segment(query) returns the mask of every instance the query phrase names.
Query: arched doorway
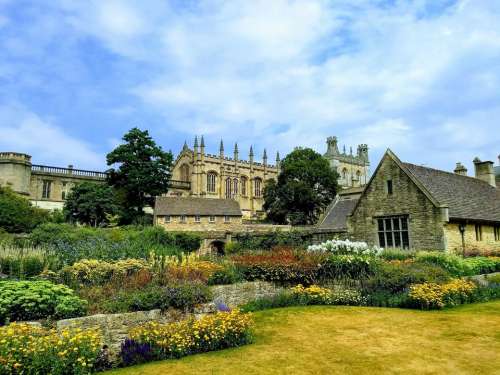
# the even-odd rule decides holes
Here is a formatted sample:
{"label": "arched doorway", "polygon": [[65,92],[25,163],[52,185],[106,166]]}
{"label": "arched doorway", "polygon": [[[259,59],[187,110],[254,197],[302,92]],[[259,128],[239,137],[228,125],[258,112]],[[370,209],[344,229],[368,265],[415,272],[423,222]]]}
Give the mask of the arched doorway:
{"label": "arched doorway", "polygon": [[225,254],[225,242],[220,240],[215,240],[211,242],[210,246],[212,254],[220,255],[221,256]]}

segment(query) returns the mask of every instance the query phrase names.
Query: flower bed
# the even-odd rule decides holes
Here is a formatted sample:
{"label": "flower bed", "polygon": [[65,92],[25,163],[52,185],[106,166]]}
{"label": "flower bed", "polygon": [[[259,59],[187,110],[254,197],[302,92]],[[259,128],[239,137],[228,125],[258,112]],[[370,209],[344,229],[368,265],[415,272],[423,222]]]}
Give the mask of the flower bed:
{"label": "flower bed", "polygon": [[320,253],[343,254],[370,255],[380,255],[383,249],[375,246],[371,247],[365,242],[355,242],[348,240],[329,240],[320,244],[316,245],[312,245],[307,248],[307,251],[313,253]]}
{"label": "flower bed", "polygon": [[99,331],[91,329],[87,330],[73,329],[63,330],[60,334],[53,330],[49,330],[26,324],[12,324],[0,328],[0,374],[42,374],[65,375],[76,374],[80,375],[92,373],[96,366],[101,347],[101,339]]}
{"label": "flower bed", "polygon": [[251,341],[251,331],[252,321],[249,315],[234,309],[230,312],[221,312],[206,316],[198,320],[193,318],[176,323],[162,324],[152,322],[130,329],[129,338],[123,343],[120,355],[124,366],[148,361],[182,357],[191,354],[216,350],[247,344]]}
{"label": "flower bed", "polygon": [[475,292],[477,288],[476,284],[471,281],[459,279],[455,279],[451,281],[443,284],[430,283],[416,284],[410,287],[409,297],[412,302],[422,309],[440,309],[446,306],[452,306],[465,303],[472,301]]}

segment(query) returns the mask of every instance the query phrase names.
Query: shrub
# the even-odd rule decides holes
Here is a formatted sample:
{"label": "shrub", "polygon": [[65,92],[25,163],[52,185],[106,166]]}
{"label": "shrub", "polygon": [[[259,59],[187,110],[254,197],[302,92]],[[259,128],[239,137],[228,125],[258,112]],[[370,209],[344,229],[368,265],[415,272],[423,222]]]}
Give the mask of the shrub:
{"label": "shrub", "polygon": [[137,259],[127,259],[110,262],[92,259],[84,259],[70,266],[67,266],[61,270],[61,276],[67,283],[72,284],[101,285],[109,281],[113,278],[118,279],[124,279],[142,270],[149,270],[149,265],[145,260]]}
{"label": "shrub", "polygon": [[423,309],[440,309],[446,306],[452,306],[469,302],[471,302],[475,292],[476,286],[473,282],[461,279],[455,279],[443,284],[427,283],[417,284],[410,286],[409,299],[419,307]]}
{"label": "shrub", "polygon": [[371,247],[365,242],[353,242],[348,239],[346,240],[329,240],[323,243],[316,245],[310,245],[307,249],[308,252],[317,253],[346,254],[363,255],[380,255],[383,249],[376,247]]}
{"label": "shrub", "polygon": [[147,259],[152,250],[159,255],[174,255],[179,256],[184,251],[188,252],[198,249],[201,241],[199,235],[188,233],[174,233],[166,232],[162,227],[148,227],[132,226],[106,229],[100,228],[78,227],[66,224],[43,224],[31,233],[29,240],[36,246],[44,246],[55,250],[65,264],[71,264],[82,259],[91,259],[114,260],[129,258],[136,258]]}
{"label": "shrub", "polygon": [[288,246],[296,248],[304,248],[313,241],[313,236],[309,231],[292,230],[287,232],[277,231],[273,231],[266,233],[240,233],[235,236],[236,241],[238,245],[236,249],[257,250],[270,250],[278,246]]}
{"label": "shrub", "polygon": [[48,211],[33,207],[27,198],[17,194],[9,188],[4,187],[0,187],[0,228],[10,233],[18,233],[29,232],[38,225],[48,220]]}
{"label": "shrub", "polygon": [[384,259],[389,261],[392,260],[399,260],[403,261],[409,259],[414,259],[416,255],[414,251],[399,249],[390,248],[386,248],[380,253],[380,257]]}
{"label": "shrub", "polygon": [[383,307],[405,307],[409,305],[409,298],[407,292],[395,293],[389,292],[385,290],[373,292],[366,296],[366,304],[370,306]]}
{"label": "shrub", "polygon": [[486,278],[488,282],[489,283],[500,287],[500,273],[499,273],[492,275],[488,275]]}
{"label": "shrub", "polygon": [[50,318],[69,318],[84,315],[86,308],[86,301],[75,296],[73,290],[63,285],[57,285],[47,281],[4,281],[0,283],[0,322],[23,320],[32,320]]}
{"label": "shrub", "polygon": [[305,253],[295,252],[288,249],[286,250],[279,250],[263,253],[239,255],[232,258],[239,271],[246,280],[263,280],[286,284],[302,284],[309,285],[314,283],[317,279],[320,265],[317,257]]}
{"label": "shrub", "polygon": [[49,330],[26,324],[18,324],[14,323],[0,328],[0,361],[1,365],[0,374],[42,374],[65,375],[76,374],[80,375],[92,373],[99,354],[101,346],[101,337],[99,331],[93,330],[67,329],[58,334],[55,330]]}
{"label": "shrub", "polygon": [[17,278],[22,279],[37,276],[45,270],[57,270],[60,266],[57,256],[51,254],[45,250],[34,248],[21,248],[9,246],[4,246],[0,244],[0,272],[13,278]]}
{"label": "shrub", "polygon": [[[175,358],[197,353],[218,350],[226,348],[244,345],[251,341],[251,331],[252,321],[249,315],[235,310],[229,312],[219,312],[215,314],[205,316],[198,320],[193,318],[176,323],[162,324],[151,322],[144,324],[130,330],[128,343],[122,345],[121,357],[123,362],[128,365],[143,362],[152,358],[156,360]],[[142,352],[146,353],[146,358],[142,358]]]}
{"label": "shrub", "polygon": [[494,257],[481,257],[481,256],[470,258],[463,258],[457,255],[440,252],[418,252],[416,259],[419,261],[438,265],[445,269],[453,275],[458,277],[463,276],[467,276],[488,273],[500,271],[500,258]]}
{"label": "shrub", "polygon": [[406,293],[412,283],[413,284],[428,282],[445,282],[449,280],[450,276],[448,272],[440,267],[432,264],[422,263],[410,261],[392,261],[386,262],[378,263],[372,276],[362,283],[365,295],[370,295],[374,293],[386,292],[392,294]]}
{"label": "shrub", "polygon": [[208,285],[223,285],[232,284],[243,280],[242,276],[234,264],[230,263],[223,263],[221,269],[217,270],[211,274],[207,281]]}
{"label": "shrub", "polygon": [[321,266],[318,273],[318,277],[324,281],[331,280],[343,280],[350,279],[361,280],[366,278],[373,274],[377,266],[380,262],[379,260],[371,256],[363,255],[332,255],[321,261]]}
{"label": "shrub", "polygon": [[139,311],[157,309],[166,310],[170,308],[183,309],[181,310],[192,311],[196,305],[208,302],[211,298],[211,293],[209,288],[205,285],[197,283],[184,283],[164,286],[150,285],[142,289],[132,291],[130,290],[121,290],[108,301],[104,302],[102,307],[105,312],[120,312]]}

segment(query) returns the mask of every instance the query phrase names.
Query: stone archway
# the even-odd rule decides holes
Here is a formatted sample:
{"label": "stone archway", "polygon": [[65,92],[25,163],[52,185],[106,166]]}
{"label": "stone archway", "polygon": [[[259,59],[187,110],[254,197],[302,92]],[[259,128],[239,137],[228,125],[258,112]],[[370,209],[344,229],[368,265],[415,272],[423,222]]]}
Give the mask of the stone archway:
{"label": "stone archway", "polygon": [[225,242],[221,240],[215,240],[210,243],[210,247],[211,251],[212,254],[221,255],[221,256],[225,254]]}

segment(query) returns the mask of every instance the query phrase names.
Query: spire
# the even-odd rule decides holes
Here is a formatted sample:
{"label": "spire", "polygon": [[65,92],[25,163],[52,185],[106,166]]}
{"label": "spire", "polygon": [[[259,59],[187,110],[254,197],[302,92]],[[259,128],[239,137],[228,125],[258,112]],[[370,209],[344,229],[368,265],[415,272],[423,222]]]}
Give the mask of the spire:
{"label": "spire", "polygon": [[263,161],[264,165],[267,165],[267,153],[266,149],[264,149],[263,156]]}
{"label": "spire", "polygon": [[279,151],[277,151],[276,156],[276,164],[278,165],[280,162],[280,156]]}
{"label": "spire", "polygon": [[220,158],[224,158],[224,148],[223,141],[221,138],[219,151],[220,155]]}
{"label": "spire", "polygon": [[236,162],[238,160],[238,156],[239,152],[238,149],[238,145],[239,144],[235,143],[234,150],[234,158]]}
{"label": "spire", "polygon": [[200,147],[204,148],[205,146],[204,137],[202,134],[201,138],[201,142]]}
{"label": "spire", "polygon": [[347,146],[343,145],[343,153],[345,156],[346,152],[346,147]]}
{"label": "spire", "polygon": [[187,151],[188,149],[187,141],[185,140],[182,150],[183,151]]}
{"label": "spire", "polygon": [[194,144],[194,148],[197,149],[198,147],[198,139],[196,135],[195,137]]}
{"label": "spire", "polygon": [[249,159],[250,163],[253,163],[254,154],[253,147],[254,146],[250,146]]}

